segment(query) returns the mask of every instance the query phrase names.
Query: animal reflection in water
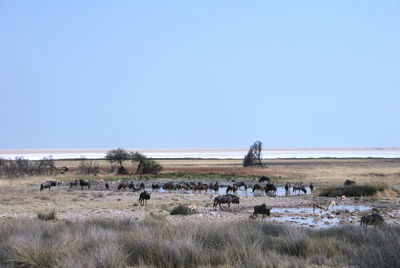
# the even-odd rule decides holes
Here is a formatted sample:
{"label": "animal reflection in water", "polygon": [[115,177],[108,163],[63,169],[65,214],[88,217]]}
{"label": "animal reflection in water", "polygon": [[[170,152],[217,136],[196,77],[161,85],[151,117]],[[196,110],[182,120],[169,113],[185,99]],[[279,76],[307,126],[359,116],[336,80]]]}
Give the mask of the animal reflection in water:
{"label": "animal reflection in water", "polygon": [[232,203],[235,204],[239,204],[239,197],[236,196],[231,194],[227,194],[222,196],[217,196],[214,200],[213,208],[214,207],[215,209],[218,204],[220,208],[222,208],[221,204],[228,204],[228,208],[230,208],[230,204]]}

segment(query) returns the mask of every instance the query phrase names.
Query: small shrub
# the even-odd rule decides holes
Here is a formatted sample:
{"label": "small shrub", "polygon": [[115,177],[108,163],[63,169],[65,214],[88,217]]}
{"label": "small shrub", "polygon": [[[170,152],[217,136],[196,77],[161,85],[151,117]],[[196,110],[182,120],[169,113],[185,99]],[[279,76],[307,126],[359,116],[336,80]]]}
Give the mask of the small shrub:
{"label": "small shrub", "polygon": [[46,221],[52,220],[56,220],[57,219],[56,216],[56,211],[54,210],[50,211],[52,212],[44,213],[37,213],[37,215],[38,219]]}
{"label": "small shrub", "polygon": [[357,183],[353,180],[349,180],[347,179],[344,183],[345,186],[353,185]]}
{"label": "small shrub", "polygon": [[194,210],[191,209],[187,206],[183,205],[179,205],[177,206],[171,210],[170,215],[191,215],[195,213]]}

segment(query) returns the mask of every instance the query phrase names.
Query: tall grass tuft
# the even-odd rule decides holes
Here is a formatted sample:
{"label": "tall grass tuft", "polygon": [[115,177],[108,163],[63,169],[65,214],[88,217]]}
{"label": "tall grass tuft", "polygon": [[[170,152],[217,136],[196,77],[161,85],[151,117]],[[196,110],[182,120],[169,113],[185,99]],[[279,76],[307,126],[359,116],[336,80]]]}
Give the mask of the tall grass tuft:
{"label": "tall grass tuft", "polygon": [[53,208],[53,210],[47,213],[43,212],[44,213],[37,213],[38,220],[39,219],[44,221],[55,220],[57,219],[56,215],[56,212]]}
{"label": "tall grass tuft", "polygon": [[64,220],[54,221],[35,220],[7,220],[0,225],[0,266],[47,267],[205,267],[213,266],[234,267],[313,267],[318,266],[333,267],[400,267],[398,252],[400,245],[400,228],[387,226],[379,228],[339,227],[323,230],[313,230],[256,222],[248,222],[209,224],[169,224],[161,220],[146,220],[139,222],[126,219],[117,220],[109,219],[93,219],[73,222]]}

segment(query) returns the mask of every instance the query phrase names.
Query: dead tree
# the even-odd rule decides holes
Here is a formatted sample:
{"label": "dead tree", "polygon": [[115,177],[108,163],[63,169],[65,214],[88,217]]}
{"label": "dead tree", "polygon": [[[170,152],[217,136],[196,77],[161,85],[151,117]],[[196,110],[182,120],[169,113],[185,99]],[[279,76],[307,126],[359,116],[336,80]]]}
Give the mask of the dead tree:
{"label": "dead tree", "polygon": [[244,157],[243,162],[243,167],[254,166],[263,166],[261,159],[262,144],[260,141],[256,141],[250,148],[248,152]]}

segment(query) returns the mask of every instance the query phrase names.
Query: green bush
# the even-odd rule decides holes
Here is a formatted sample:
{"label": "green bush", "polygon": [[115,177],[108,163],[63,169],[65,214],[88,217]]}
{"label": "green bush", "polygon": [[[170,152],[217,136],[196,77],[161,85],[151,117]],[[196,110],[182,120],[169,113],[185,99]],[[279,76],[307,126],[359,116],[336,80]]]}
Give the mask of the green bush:
{"label": "green bush", "polygon": [[388,187],[385,185],[349,185],[351,186],[329,187],[320,189],[320,196],[331,197],[335,197],[344,195],[349,197],[364,196],[372,196],[376,194],[377,192],[386,190]]}

